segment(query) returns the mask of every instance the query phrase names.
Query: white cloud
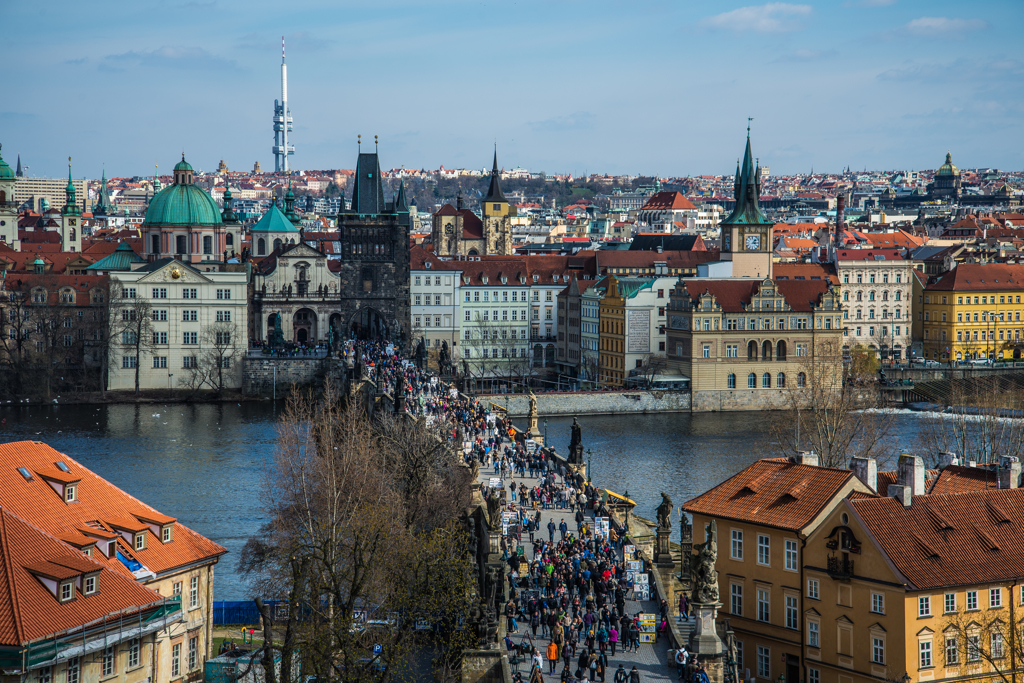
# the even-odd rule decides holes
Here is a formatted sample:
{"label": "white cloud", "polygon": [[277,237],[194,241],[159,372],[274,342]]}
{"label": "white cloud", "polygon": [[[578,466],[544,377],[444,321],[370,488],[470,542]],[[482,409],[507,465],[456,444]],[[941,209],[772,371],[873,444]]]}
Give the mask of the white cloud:
{"label": "white cloud", "polygon": [[768,33],[791,31],[800,28],[799,20],[811,14],[812,6],[786,3],[768,3],[764,5],[743,7],[720,14],[704,18],[697,24],[714,29],[726,29],[736,31],[752,31]]}
{"label": "white cloud", "polygon": [[965,32],[987,28],[988,23],[980,19],[967,19],[940,17],[922,17],[911,21],[903,27],[911,34],[922,36],[931,36]]}

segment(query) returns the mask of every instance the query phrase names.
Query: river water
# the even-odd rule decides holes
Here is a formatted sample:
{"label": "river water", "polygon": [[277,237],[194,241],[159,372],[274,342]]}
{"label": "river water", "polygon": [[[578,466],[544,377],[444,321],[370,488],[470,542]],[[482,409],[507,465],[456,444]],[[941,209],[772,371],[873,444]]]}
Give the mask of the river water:
{"label": "river water", "polygon": [[[125,491],[229,549],[216,569],[215,596],[217,600],[241,600],[249,597],[246,584],[236,571],[239,551],[249,536],[256,533],[265,518],[260,505],[260,479],[274,448],[279,406],[266,402],[190,405],[78,405],[39,407],[0,407],[0,441],[40,440],[67,454]],[[628,490],[642,516],[654,518],[661,491],[668,493],[676,506],[715,485],[760,457],[770,457],[762,413],[712,413],[695,415],[671,414],[580,417],[585,448],[591,449],[592,476],[599,485],[621,492]],[[551,418],[547,426],[549,443],[562,453],[568,452],[571,418]],[[911,449],[922,414],[905,411],[896,418],[897,438]]]}

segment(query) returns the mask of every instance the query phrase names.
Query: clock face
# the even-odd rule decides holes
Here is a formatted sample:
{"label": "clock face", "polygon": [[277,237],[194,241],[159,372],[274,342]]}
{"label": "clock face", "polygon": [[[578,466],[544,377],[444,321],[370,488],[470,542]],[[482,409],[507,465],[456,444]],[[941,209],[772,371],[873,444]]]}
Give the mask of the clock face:
{"label": "clock face", "polygon": [[745,246],[747,250],[758,250],[760,245],[760,235],[747,235],[745,239]]}
{"label": "clock face", "polygon": [[449,235],[453,234],[454,230],[451,222],[445,224],[445,233]]}

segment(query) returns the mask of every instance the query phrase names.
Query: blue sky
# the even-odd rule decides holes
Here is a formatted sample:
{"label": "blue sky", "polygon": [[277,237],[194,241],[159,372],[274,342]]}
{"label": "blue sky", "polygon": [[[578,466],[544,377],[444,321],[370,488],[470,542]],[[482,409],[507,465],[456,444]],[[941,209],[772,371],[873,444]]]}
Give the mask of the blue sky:
{"label": "blue sky", "polygon": [[623,0],[561,0],[500,2],[381,0],[362,2],[313,1],[139,0],[135,2],[0,0],[0,22],[6,27],[4,68],[0,73],[0,143],[9,164],[20,154],[33,175],[60,175],[72,155],[75,175],[99,176],[104,164],[111,175],[152,174],[155,162],[167,173],[183,150],[197,168],[212,169],[223,158],[234,169],[273,168],[271,121],[273,100],[279,96],[280,38],[287,37],[294,168],[352,168],[357,134],[380,137],[384,167],[484,167],[497,139],[500,164],[553,172],[597,172],[677,175],[732,172],[751,116],[754,152],[774,173],[852,168],[936,168],[949,148],[960,167],[989,166],[1020,170],[1024,165],[1024,45],[1019,36],[1024,10],[1021,0],[840,0],[774,3]]}

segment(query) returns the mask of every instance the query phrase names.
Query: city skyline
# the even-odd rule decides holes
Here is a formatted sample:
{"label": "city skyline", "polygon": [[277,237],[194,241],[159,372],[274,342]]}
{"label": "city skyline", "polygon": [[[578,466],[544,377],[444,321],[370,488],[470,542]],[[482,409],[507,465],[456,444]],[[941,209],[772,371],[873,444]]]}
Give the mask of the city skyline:
{"label": "city skyline", "polygon": [[221,158],[233,169],[273,168],[271,114],[280,90],[279,42],[287,38],[294,169],[352,168],[358,136],[380,136],[381,161],[386,168],[485,168],[496,139],[501,166],[579,175],[589,172],[673,176],[732,173],[748,117],[753,117],[754,152],[776,174],[854,169],[935,169],[950,149],[957,165],[1019,169],[1024,163],[1020,127],[1022,62],[1011,27],[1024,10],[1009,0],[973,3],[854,0],[843,3],[687,3],[684,7],[657,3],[581,5],[577,3],[497,5],[386,3],[306,3],[282,17],[268,4],[212,1],[143,8],[101,3],[96,5],[12,3],[3,10],[13,25],[47,25],[49,42],[41,53],[31,31],[12,35],[9,51],[18,86],[0,112],[4,158],[13,164],[19,153],[34,176],[60,176],[72,155],[75,176],[144,175],[168,173],[182,150],[197,169],[213,170]]}

